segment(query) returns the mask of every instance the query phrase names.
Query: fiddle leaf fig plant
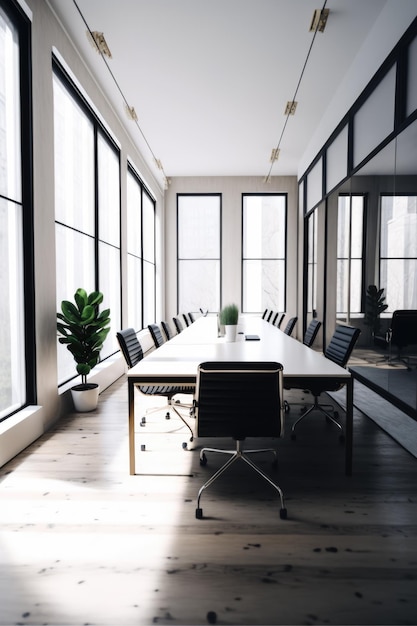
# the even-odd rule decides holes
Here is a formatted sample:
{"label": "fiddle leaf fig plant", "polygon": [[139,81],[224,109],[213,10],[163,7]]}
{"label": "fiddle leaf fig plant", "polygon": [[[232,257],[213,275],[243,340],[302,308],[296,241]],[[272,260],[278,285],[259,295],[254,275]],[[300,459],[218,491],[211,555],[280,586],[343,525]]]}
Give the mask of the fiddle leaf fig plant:
{"label": "fiddle leaf fig plant", "polygon": [[84,289],[78,288],[74,295],[74,302],[63,300],[61,304],[61,312],[57,312],[57,327],[60,343],[66,345],[73,356],[76,363],[76,369],[81,378],[83,386],[87,384],[87,377],[91,370],[99,361],[100,353],[106,338],[110,330],[110,309],[106,309],[100,312],[99,307],[103,300],[103,294],[97,290],[88,294]]}
{"label": "fiddle leaf fig plant", "polygon": [[366,292],[365,309],[365,316],[364,323],[369,326],[373,335],[377,335],[380,331],[380,315],[388,308],[388,304],[385,303],[384,288],[379,289],[374,285],[369,285]]}

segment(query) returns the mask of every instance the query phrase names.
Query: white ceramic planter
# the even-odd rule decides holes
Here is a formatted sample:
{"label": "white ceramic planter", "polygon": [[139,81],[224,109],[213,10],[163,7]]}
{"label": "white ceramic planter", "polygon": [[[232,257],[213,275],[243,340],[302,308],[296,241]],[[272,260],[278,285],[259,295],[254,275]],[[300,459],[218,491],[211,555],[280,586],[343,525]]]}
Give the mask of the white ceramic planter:
{"label": "white ceramic planter", "polygon": [[225,325],[225,341],[228,342],[234,342],[236,341],[237,329],[237,325]]}
{"label": "white ceramic planter", "polygon": [[95,383],[89,383],[86,385],[77,385],[71,389],[71,393],[75,411],[78,412],[87,412],[95,410],[97,408],[100,389],[99,385]]}

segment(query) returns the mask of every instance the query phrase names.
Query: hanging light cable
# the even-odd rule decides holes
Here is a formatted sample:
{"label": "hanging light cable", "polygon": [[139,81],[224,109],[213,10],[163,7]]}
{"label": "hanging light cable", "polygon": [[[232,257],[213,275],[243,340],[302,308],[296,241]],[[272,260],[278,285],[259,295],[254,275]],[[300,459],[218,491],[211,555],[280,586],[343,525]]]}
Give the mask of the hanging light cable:
{"label": "hanging light cable", "polygon": [[[296,99],[299,88],[310,56],[317,32],[322,32],[319,21],[315,28],[313,37],[301,72],[294,94],[292,101],[289,102],[287,106],[285,121],[276,147],[274,148],[275,154],[279,154],[281,144],[288,122],[290,116],[294,114],[297,102]],[[273,166],[277,159],[271,159],[271,164],[268,172],[264,180],[265,183],[269,183]],[[323,13],[327,3],[327,0],[325,0],[320,13]]]}
{"label": "hanging light cable", "polygon": [[87,29],[89,35],[94,43],[96,41],[97,50],[106,66],[108,71],[112,78],[124,102],[125,108],[129,115],[129,117],[135,124],[141,135],[152,156],[154,161],[158,168],[162,173],[164,180],[165,188],[167,188],[170,182],[164,171],[161,161],[156,157],[146,137],[139,124],[137,115],[133,107],[130,106],[116,78],[113,73],[105,56],[97,43],[94,33],[89,26],[76,1],[77,0],[72,0],[77,10]]}

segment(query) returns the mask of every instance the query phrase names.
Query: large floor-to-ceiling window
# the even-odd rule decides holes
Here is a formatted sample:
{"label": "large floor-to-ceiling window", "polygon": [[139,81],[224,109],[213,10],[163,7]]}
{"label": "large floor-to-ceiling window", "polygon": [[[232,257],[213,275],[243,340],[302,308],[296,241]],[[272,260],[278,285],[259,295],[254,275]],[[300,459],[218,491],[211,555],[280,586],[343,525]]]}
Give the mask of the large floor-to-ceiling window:
{"label": "large floor-to-ceiling window", "polygon": [[393,311],[397,309],[417,309],[417,195],[381,195],[380,218],[380,284],[384,286],[388,311]]}
{"label": "large floor-to-ceiling window", "polygon": [[362,310],[363,278],[364,220],[365,196],[361,195],[346,194],[338,197],[337,255],[337,317],[349,321],[351,317],[360,314]]}
{"label": "large floor-to-ceiling window", "polygon": [[[99,290],[104,294],[103,308],[111,308],[111,329],[102,351],[101,358],[106,357],[117,350],[115,334],[121,325],[120,246],[120,172],[119,151],[92,111],[87,105],[59,67],[55,64],[53,77],[54,97],[55,201],[56,235],[56,289],[58,310],[63,299],[72,300],[77,288],[82,287],[88,291]],[[75,373],[72,356],[60,343],[58,349],[58,379],[60,383],[70,379]]]}
{"label": "large floor-to-ceiling window", "polygon": [[243,194],[242,199],[242,312],[249,313],[260,313],[266,308],[281,311],[286,311],[286,240],[287,198],[286,194]]}
{"label": "large floor-to-ceiling window", "polygon": [[127,176],[127,234],[128,292],[127,296],[128,302],[128,326],[139,329],[155,321],[155,296],[156,274],[155,249],[155,202],[148,192],[137,174],[133,168],[129,168]]}
{"label": "large floor-to-ceiling window", "polygon": [[35,363],[33,328],[34,311],[33,300],[33,222],[31,187],[30,79],[29,57],[30,41],[30,26],[28,20],[12,4],[0,5],[0,293],[0,421],[7,417],[35,399],[34,361]]}
{"label": "large floor-to-ceiling window", "polygon": [[221,306],[221,194],[177,194],[177,247],[178,289],[177,308],[179,312],[197,312],[201,309],[213,312],[219,311]]}

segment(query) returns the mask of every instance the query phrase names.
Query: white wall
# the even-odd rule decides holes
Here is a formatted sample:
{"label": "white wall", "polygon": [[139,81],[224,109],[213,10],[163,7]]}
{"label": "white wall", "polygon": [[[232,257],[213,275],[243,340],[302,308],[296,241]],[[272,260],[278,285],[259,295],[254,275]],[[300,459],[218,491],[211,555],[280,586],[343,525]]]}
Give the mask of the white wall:
{"label": "white wall", "polygon": [[284,192],[288,193],[288,236],[287,265],[289,272],[287,279],[287,313],[297,315],[297,283],[296,279],[297,257],[297,247],[290,242],[297,242],[297,178],[293,177],[271,177],[271,183],[265,184],[262,177],[174,177],[166,194],[165,206],[166,214],[165,249],[166,293],[166,315],[168,320],[177,314],[177,288],[176,265],[177,258],[176,241],[176,197],[178,193],[222,193],[222,300],[225,303],[230,301],[241,302],[241,221],[242,193],[263,193]]}

